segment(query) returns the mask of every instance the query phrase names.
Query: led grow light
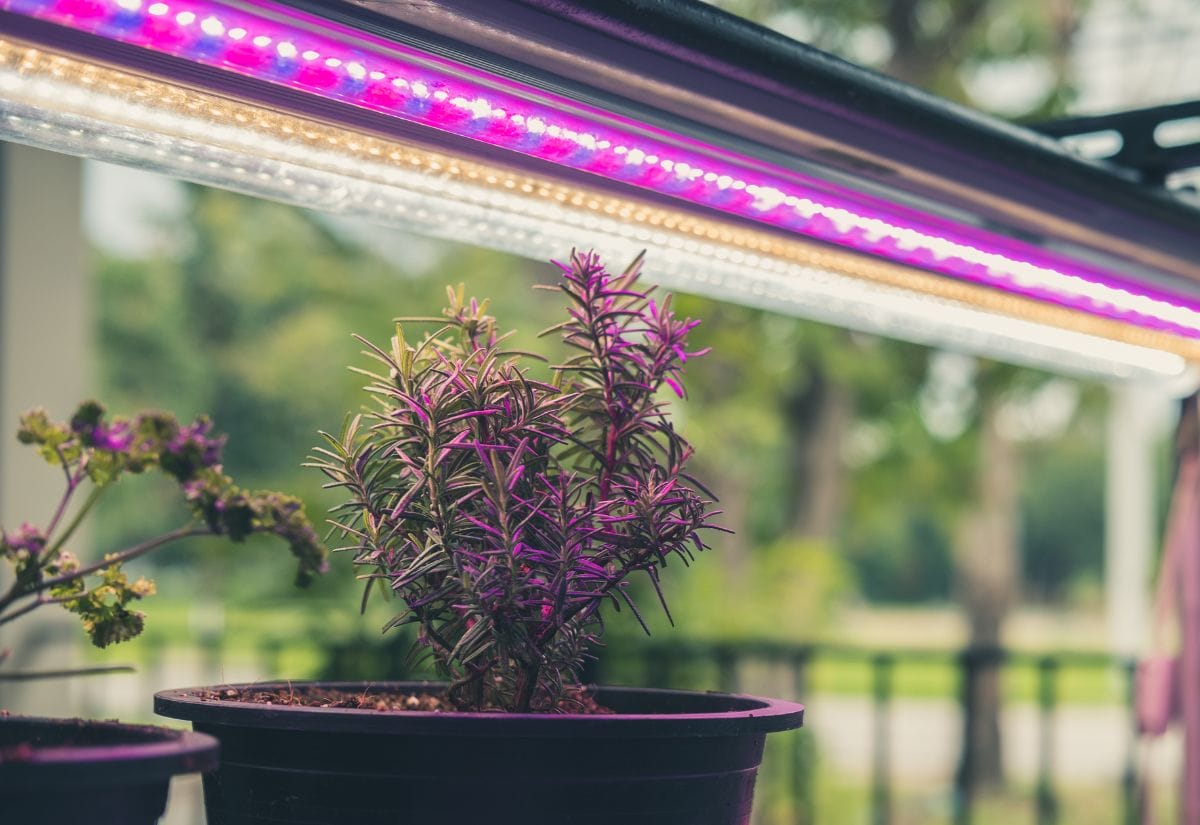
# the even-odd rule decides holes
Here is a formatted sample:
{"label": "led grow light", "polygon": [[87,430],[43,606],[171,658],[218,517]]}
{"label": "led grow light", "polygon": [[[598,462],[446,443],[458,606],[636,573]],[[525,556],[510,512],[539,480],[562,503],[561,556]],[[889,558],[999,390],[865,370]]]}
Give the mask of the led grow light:
{"label": "led grow light", "polygon": [[879,201],[641,124],[522,85],[268,3],[203,0],[0,0],[2,9],[372,111],[780,229],[922,269],[1176,335],[1200,338],[1200,305],[1100,273],[1015,240]]}
{"label": "led grow light", "polygon": [[540,258],[558,256],[571,245],[595,246],[614,256],[631,256],[644,247],[655,248],[651,275],[667,285],[857,328],[1053,368],[1110,377],[1171,376],[1184,370],[1184,356],[1200,360],[1200,342],[1092,316],[804,241],[618,197],[343,129],[75,60],[0,39],[0,135],[38,146],[160,170],[180,177],[453,239],[468,237],[479,244]]}

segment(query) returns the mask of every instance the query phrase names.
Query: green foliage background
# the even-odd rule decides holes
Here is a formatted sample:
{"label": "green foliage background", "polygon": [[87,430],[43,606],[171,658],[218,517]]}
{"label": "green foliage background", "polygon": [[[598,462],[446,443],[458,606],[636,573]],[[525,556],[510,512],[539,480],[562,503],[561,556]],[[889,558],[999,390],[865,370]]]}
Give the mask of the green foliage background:
{"label": "green foliage background", "polygon": [[[946,602],[957,597],[955,522],[972,502],[979,475],[978,434],[983,400],[1023,404],[1048,380],[1040,373],[982,361],[958,396],[958,432],[936,433],[922,404],[934,383],[929,350],[693,296],[680,296],[681,312],[705,319],[694,338],[714,353],[689,367],[690,401],[676,405],[677,418],[698,451],[696,469],[721,495],[735,537],[714,537],[715,549],[688,574],[667,577],[683,632],[698,635],[821,636],[839,605],[851,600],[917,603]],[[346,411],[357,410],[359,381],[345,366],[360,362],[351,331],[384,340],[396,315],[429,313],[441,306],[444,285],[465,282],[469,293],[491,299],[502,326],[520,330],[517,346],[535,351],[546,345],[534,334],[557,318],[555,296],[530,287],[553,277],[549,266],[462,245],[434,243],[436,265],[422,270],[431,242],[413,240],[421,255],[385,257],[327,218],[288,207],[188,185],[184,215],[160,220],[167,245],[137,260],[100,256],[99,390],[115,411],[162,405],[184,417],[206,410],[230,436],[226,464],[249,485],[278,487],[304,496],[316,518],[332,501],[317,488],[320,479],[298,468],[320,429],[337,430]],[[722,0],[716,4],[948,97],[986,108],[989,101],[973,98],[978,73],[1026,60],[1048,66],[1046,87],[1013,117],[1058,115],[1072,98],[1074,86],[1065,57],[1086,5],[988,0],[867,0],[798,3],[793,0]],[[1099,426],[1104,394],[1085,387],[1072,424],[1056,440],[1024,446],[1025,478],[1021,502],[1023,596],[1050,603],[1093,593],[1100,574],[1102,481]],[[163,555],[164,575],[176,570],[214,598],[260,601],[292,598],[282,567],[268,554],[247,554],[233,563],[230,549],[214,545]],[[168,491],[129,489],[102,517],[96,539],[107,549],[172,519]],[[870,447],[808,467],[802,453],[823,437],[809,425],[834,392],[845,401],[843,427],[830,437]],[[344,598],[350,573],[335,561],[335,573],[304,598]],[[837,518],[815,528],[806,510],[821,492],[831,494]],[[650,249],[647,272],[653,278],[655,252]]]}
{"label": "green foliage background", "polygon": [[[693,296],[680,296],[680,313],[705,319],[694,339],[715,352],[688,365],[689,401],[675,405],[677,419],[698,450],[697,472],[719,489],[744,496],[734,538],[713,536],[714,549],[690,571],[671,570],[665,583],[681,633],[702,638],[761,637],[807,639],[826,635],[830,616],[848,599],[924,602],[948,600],[953,590],[948,503],[961,490],[972,459],[963,439],[938,442],[922,422],[918,397],[926,378],[927,350]],[[280,488],[304,497],[315,520],[333,503],[316,474],[299,467],[321,429],[334,430],[361,404],[360,381],[346,366],[363,363],[351,331],[386,340],[396,315],[429,313],[442,306],[445,285],[465,282],[470,294],[489,298],[502,326],[519,330],[514,346],[539,352],[549,345],[535,333],[558,319],[559,297],[531,286],[553,279],[552,266],[464,246],[440,245],[431,271],[417,271],[378,254],[313,213],[189,185],[186,214],[163,228],[170,241],[162,250],[138,259],[99,257],[101,395],[117,413],[155,405],[187,417],[206,410],[229,435],[226,464],[248,486]],[[1033,596],[1060,598],[1098,575],[1100,484],[1098,441],[1085,427],[1058,450],[1040,452],[1026,500],[1026,565]],[[789,400],[814,380],[815,372],[830,372],[856,389],[856,423],[885,433],[886,449],[851,469],[846,516],[831,537],[806,538],[791,527],[796,503],[809,493],[797,482],[790,450]],[[334,573],[308,593],[292,593],[287,565],[274,554],[198,542],[157,559],[165,598],[195,594],[235,606],[312,598],[332,610],[353,613],[356,603],[349,567],[334,561]],[[116,548],[179,519],[171,490],[127,484],[100,515],[95,540],[104,549]],[[618,618],[611,628],[619,635],[634,629]],[[651,617],[656,631],[667,627],[664,617]],[[169,585],[172,577],[186,583],[184,592]]]}
{"label": "green foliage background", "polygon": [[[664,583],[678,628],[648,609],[652,631],[708,639],[766,638],[807,641],[840,636],[839,610],[850,603],[946,605],[959,595],[955,525],[972,500],[981,472],[978,456],[981,401],[1026,405],[1050,379],[1045,374],[979,361],[966,384],[950,390],[957,426],[933,427],[927,401],[939,391],[930,350],[692,296],[680,296],[680,312],[705,319],[694,340],[715,350],[689,367],[690,400],[676,405],[677,420],[697,449],[696,471],[717,488],[737,536],[713,536],[714,548],[686,572],[672,564]],[[468,294],[491,297],[502,326],[520,329],[517,346],[535,351],[544,345],[534,334],[557,319],[556,296],[530,289],[554,276],[549,266],[462,245],[435,244],[434,265],[425,270],[429,241],[412,241],[420,255],[384,257],[321,215],[190,186],[184,215],[162,220],[168,246],[141,258],[99,258],[99,391],[115,412],[160,405],[186,417],[207,410],[230,436],[226,463],[244,483],[290,491],[305,497],[315,520],[331,502],[315,473],[299,468],[319,429],[334,430],[361,402],[358,379],[345,366],[361,362],[351,332],[383,340],[397,315],[430,313],[440,307],[445,285],[466,282]],[[956,101],[987,109],[975,81],[985,72],[1029,61],[1046,69],[1046,87],[1003,116],[1034,120],[1062,115],[1076,92],[1066,55],[1086,4],[1012,0],[721,0],[717,4]],[[1096,607],[1103,553],[1103,389],[1077,384],[1079,400],[1064,430],[1021,444],[1023,479],[1019,498],[1020,600],[1057,606]],[[219,544],[173,550],[157,559],[165,622],[171,636],[198,632],[177,601],[224,601],[227,635],[370,637],[386,618],[387,605],[358,621],[358,590],[345,559],[335,559],[333,573],[306,593],[292,591],[289,561],[276,552],[238,552]],[[832,386],[847,395],[845,449],[834,461],[842,486],[838,519],[818,536],[804,533],[802,513],[828,478],[805,478],[799,458],[812,412]],[[173,523],[169,490],[128,488],[100,517],[95,539],[106,550]],[[949,696],[954,688],[952,670],[917,668],[896,687],[904,695]],[[814,691],[867,693],[869,676],[831,662],[813,674]],[[828,809],[865,810],[862,793],[822,779],[817,785]],[[641,633],[629,616],[610,617],[610,652]],[[1064,695],[1112,698],[1109,681],[1098,679],[1085,690],[1064,686]],[[155,634],[155,602],[146,603],[150,633]],[[314,662],[292,662],[291,672],[310,672]],[[1007,696],[1031,699],[1028,683]],[[647,274],[653,278],[655,251],[649,250]]]}

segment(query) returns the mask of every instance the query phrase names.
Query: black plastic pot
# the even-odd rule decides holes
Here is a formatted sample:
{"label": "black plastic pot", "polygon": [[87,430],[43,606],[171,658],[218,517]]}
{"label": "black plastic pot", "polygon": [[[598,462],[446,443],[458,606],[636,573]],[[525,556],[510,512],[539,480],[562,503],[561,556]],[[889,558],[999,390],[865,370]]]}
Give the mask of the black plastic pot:
{"label": "black plastic pot", "polygon": [[179,774],[211,770],[217,766],[218,743],[211,737],[192,732],[97,721],[9,716],[0,719],[0,822],[24,825],[154,825],[165,811],[170,777]]}
{"label": "black plastic pot", "polygon": [[[387,712],[354,709],[270,706],[201,699],[202,691],[189,689],[160,692],[154,699],[157,714],[192,721],[194,728],[220,739],[223,756],[220,770],[205,777],[205,799],[209,825],[509,825],[743,825],[749,821],[753,788],[767,733],[800,727],[804,708],[795,703],[737,695],[623,688],[598,688],[595,695],[614,715]],[[321,683],[319,687],[382,693],[432,690],[427,683]],[[286,682],[259,686],[265,689],[286,687]]]}

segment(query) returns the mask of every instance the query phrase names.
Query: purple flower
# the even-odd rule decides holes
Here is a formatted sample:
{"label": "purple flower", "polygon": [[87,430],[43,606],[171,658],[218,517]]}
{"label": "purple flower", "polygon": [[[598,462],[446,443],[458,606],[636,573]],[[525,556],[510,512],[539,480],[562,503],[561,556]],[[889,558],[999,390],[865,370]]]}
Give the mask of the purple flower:
{"label": "purple flower", "polygon": [[200,500],[207,489],[207,485],[199,480],[191,480],[180,485],[185,497],[188,502],[195,502]]}
{"label": "purple flower", "polygon": [[134,436],[129,423],[125,421],[120,421],[107,425],[103,423],[98,424],[92,429],[91,440],[93,445],[97,448],[117,452],[122,452],[128,449],[132,444]]}
{"label": "purple flower", "polygon": [[181,426],[176,435],[167,443],[167,452],[179,456],[189,453],[197,457],[202,466],[212,467],[220,463],[222,449],[225,442],[225,436],[221,435],[214,438],[208,436],[213,424],[207,418],[200,418],[191,424]]}
{"label": "purple flower", "polygon": [[25,521],[16,531],[3,533],[3,545],[13,550],[23,550],[36,557],[44,548],[46,543],[46,537],[38,527]]}

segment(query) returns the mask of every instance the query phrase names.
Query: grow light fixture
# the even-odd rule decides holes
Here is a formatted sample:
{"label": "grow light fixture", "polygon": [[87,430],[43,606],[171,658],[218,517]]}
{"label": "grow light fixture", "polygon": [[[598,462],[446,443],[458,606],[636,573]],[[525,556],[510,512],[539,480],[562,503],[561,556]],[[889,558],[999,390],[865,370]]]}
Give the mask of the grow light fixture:
{"label": "grow light fixture", "polygon": [[535,256],[560,253],[570,243],[627,251],[640,245],[667,250],[652,268],[676,286],[868,330],[1069,370],[1119,376],[1176,374],[1200,354],[1200,299],[975,225],[903,204],[721,145],[449,58],[332,22],[280,3],[197,0],[0,0],[0,32],[9,35],[0,49],[0,134],[25,142],[135,164],[312,207],[348,212],[440,235],[470,234],[476,241]]}

